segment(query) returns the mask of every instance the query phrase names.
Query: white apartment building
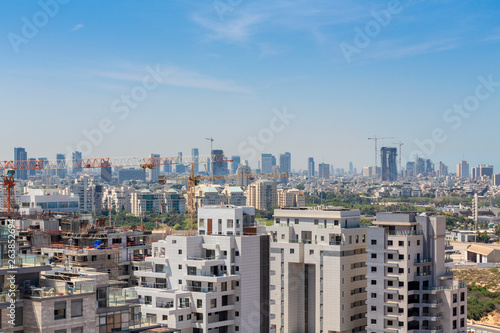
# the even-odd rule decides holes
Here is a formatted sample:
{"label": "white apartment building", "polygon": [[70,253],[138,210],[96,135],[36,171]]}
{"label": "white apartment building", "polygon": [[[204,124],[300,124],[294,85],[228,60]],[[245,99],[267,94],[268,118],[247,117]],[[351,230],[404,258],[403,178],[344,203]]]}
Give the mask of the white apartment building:
{"label": "white apartment building", "polygon": [[[247,206],[239,207],[231,205],[220,205],[218,206],[209,206],[203,207],[198,210],[198,231],[199,235],[243,235],[245,228],[255,227],[255,208]],[[262,229],[262,233],[265,233],[265,229]]]}
{"label": "white apartment building", "polygon": [[366,229],[360,226],[360,211],[331,207],[315,207],[314,209],[300,208],[276,209],[274,214],[275,222],[272,227],[267,227],[267,231],[271,238],[271,309],[271,332],[282,333],[317,333],[340,332],[345,333],[364,332],[366,324]]}
{"label": "white apartment building", "polygon": [[44,211],[56,211],[61,212],[66,211],[79,211],[79,197],[73,194],[69,195],[61,194],[58,189],[28,189],[27,195],[20,195],[20,213],[26,215]]}
{"label": "white apartment building", "polygon": [[374,227],[368,228],[367,319],[367,333],[397,332],[454,333],[467,331],[467,286],[454,279],[451,271],[446,268],[445,262],[452,260],[445,256],[446,243],[445,245],[446,222],[444,216],[428,216],[424,213],[417,215],[413,213],[378,213]]}
{"label": "white apartment building", "polygon": [[[197,235],[199,236],[170,236],[153,244],[153,257],[147,257],[145,265],[134,272],[140,286],[134,287],[140,299],[142,315],[170,328],[178,329],[184,333],[196,333],[269,332],[269,239],[268,235],[236,236]],[[219,207],[218,211],[223,212],[227,209],[231,210],[234,208]],[[226,217],[222,214],[213,216],[215,220]]]}
{"label": "white apartment building", "polygon": [[199,185],[201,186],[196,186],[195,193],[195,200],[197,207],[201,207],[213,205],[220,205],[223,201],[223,197],[215,186]]}
{"label": "white apartment building", "polygon": [[124,211],[127,212],[131,212],[131,194],[134,190],[130,188],[126,187],[110,187],[105,189],[103,193],[103,208],[110,208],[108,207],[114,208],[118,212]]}

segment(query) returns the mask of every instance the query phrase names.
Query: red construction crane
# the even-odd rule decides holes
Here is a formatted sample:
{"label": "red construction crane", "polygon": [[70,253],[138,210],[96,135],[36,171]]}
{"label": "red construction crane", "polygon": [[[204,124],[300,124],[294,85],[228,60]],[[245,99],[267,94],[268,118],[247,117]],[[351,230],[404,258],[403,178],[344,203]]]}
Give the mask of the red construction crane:
{"label": "red construction crane", "polygon": [[0,172],[7,170],[7,176],[2,176],[3,180],[3,209],[10,215],[14,210],[15,197],[14,195],[15,181],[14,179],[15,171],[24,170],[45,170],[102,168],[113,167],[131,167],[138,166],[144,170],[152,168],[159,165],[203,163],[232,161],[227,159],[222,154],[209,156],[177,157],[156,157],[150,158],[128,157],[106,158],[73,159],[63,160],[41,160],[35,161],[31,160],[17,161],[0,161]]}

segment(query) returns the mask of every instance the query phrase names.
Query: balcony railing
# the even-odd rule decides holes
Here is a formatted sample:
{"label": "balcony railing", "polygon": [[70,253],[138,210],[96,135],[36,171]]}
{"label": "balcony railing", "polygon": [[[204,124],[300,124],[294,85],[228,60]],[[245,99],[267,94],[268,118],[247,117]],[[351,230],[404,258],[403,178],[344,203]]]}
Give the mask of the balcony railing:
{"label": "balcony railing", "polygon": [[423,231],[421,230],[390,230],[386,231],[386,234],[390,236],[406,236],[423,235]]}
{"label": "balcony railing", "polygon": [[443,314],[441,313],[422,313],[420,317],[428,317],[435,318],[442,317]]}
{"label": "balcony railing", "polygon": [[47,260],[42,258],[42,256],[29,254],[17,254],[14,260],[4,259],[0,259],[0,269],[11,269],[23,267],[28,267],[41,266],[48,265]]}
{"label": "balcony railing", "polygon": [[207,287],[189,286],[183,286],[183,290],[185,291],[200,292],[205,293],[212,292],[216,292],[217,290],[217,288],[213,287],[209,288]]}
{"label": "balcony railing", "polygon": [[31,288],[31,298],[39,298],[54,297],[72,295],[79,294],[90,293],[94,292],[94,285],[89,282],[82,282],[84,283],[79,283],[75,285],[67,285],[64,287],[45,287],[37,288],[35,287]]}
{"label": "balcony railing", "polygon": [[166,283],[155,283],[141,282],[141,287],[154,288],[161,289],[165,289],[166,287]]}
{"label": "balcony railing", "polygon": [[111,307],[121,306],[125,305],[127,300],[133,300],[138,298],[135,290],[131,290],[116,288],[109,288],[108,301],[108,306]]}
{"label": "balcony railing", "polygon": [[432,259],[431,258],[428,258],[424,259],[417,259],[413,261],[416,263],[425,263],[432,262]]}

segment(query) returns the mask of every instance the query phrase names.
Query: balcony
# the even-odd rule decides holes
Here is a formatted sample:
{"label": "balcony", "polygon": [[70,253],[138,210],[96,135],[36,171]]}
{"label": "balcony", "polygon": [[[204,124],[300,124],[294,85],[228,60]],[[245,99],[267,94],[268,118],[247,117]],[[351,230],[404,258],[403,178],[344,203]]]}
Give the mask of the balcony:
{"label": "balcony", "polygon": [[137,300],[138,298],[137,294],[135,290],[131,290],[116,288],[109,288],[108,301],[108,306],[111,307],[123,306],[127,304],[127,301]]}
{"label": "balcony", "polygon": [[27,254],[18,254],[14,260],[4,259],[0,259],[0,269],[14,269],[24,267],[33,267],[49,265],[48,264],[47,260],[42,258],[42,256]]}
{"label": "balcony", "polygon": [[183,286],[183,291],[200,292],[202,293],[217,292],[217,288],[214,287],[210,288],[206,287],[190,286]]}
{"label": "balcony", "polygon": [[443,300],[441,299],[437,299],[435,300],[422,300],[421,302],[421,306],[426,307],[431,307],[433,308],[441,306],[443,304]]}
{"label": "balcony", "polygon": [[94,285],[89,282],[82,282],[84,283],[79,283],[75,285],[68,285],[68,284],[64,287],[51,287],[31,288],[31,293],[30,297],[33,299],[55,297],[81,294],[90,293],[94,293]]}
{"label": "balcony", "polygon": [[437,320],[441,320],[443,316],[444,315],[440,312],[438,313],[422,313],[420,316],[421,319],[426,320],[430,320],[434,321]]}
{"label": "balcony", "polygon": [[432,264],[432,259],[430,258],[427,258],[423,259],[418,259],[414,260],[415,266],[423,266]]}
{"label": "balcony", "polygon": [[423,326],[419,332],[422,333],[442,333],[443,331],[442,326],[440,325],[438,326]]}
{"label": "balcony", "polygon": [[141,287],[153,288],[160,289],[165,289],[166,287],[166,283],[157,283],[141,282]]}
{"label": "balcony", "polygon": [[387,232],[386,230],[386,235],[391,236],[408,236],[423,235],[423,231],[421,230],[388,230]]}

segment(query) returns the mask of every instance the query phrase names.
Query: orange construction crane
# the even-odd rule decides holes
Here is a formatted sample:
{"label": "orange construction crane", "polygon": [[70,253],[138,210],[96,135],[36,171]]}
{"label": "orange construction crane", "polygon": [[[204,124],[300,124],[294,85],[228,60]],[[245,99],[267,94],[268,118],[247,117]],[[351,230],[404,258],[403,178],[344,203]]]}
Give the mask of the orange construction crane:
{"label": "orange construction crane", "polygon": [[[247,179],[282,178],[289,177],[288,173],[274,173],[246,174],[224,175],[194,175],[194,169],[191,164],[190,176],[185,178],[168,178],[161,176],[159,178],[159,183],[164,184],[168,181],[188,181],[188,186],[187,190],[188,202],[189,224],[189,230],[192,234],[192,229],[195,222],[196,205],[195,204],[195,189],[197,184],[202,180],[224,180]],[[228,161],[232,161],[230,160],[225,160],[221,162]]]}
{"label": "orange construction crane", "polygon": [[14,193],[15,183],[14,176],[16,170],[47,170],[70,169],[85,169],[115,167],[131,167],[138,166],[144,170],[151,169],[156,166],[171,164],[198,163],[219,162],[220,156],[212,155],[214,156],[200,156],[186,157],[182,158],[178,156],[174,157],[160,157],[148,158],[130,157],[102,158],[51,160],[41,160],[35,161],[31,160],[11,161],[0,161],[0,172],[7,170],[7,175],[3,177],[3,210],[9,214],[14,212],[15,195]]}

